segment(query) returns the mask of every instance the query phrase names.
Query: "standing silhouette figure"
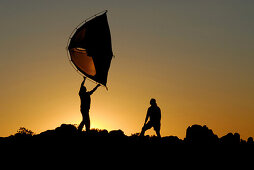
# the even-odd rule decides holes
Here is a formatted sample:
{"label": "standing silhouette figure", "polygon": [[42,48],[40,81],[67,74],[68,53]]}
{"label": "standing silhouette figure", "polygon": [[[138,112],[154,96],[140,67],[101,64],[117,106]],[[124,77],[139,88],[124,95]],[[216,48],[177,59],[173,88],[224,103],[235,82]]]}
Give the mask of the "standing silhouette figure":
{"label": "standing silhouette figure", "polygon": [[[161,137],[160,133],[160,129],[161,123],[160,124],[161,118],[161,111],[159,107],[157,105],[156,100],[152,98],[150,101],[150,105],[151,105],[148,109],[147,114],[146,116],[144,125],[140,134],[140,136],[144,136],[146,130],[147,130],[153,127],[158,137]],[[150,118],[149,121],[148,121],[148,118]],[[149,122],[147,123],[146,123],[147,121]]]}
{"label": "standing silhouette figure", "polygon": [[89,113],[91,101],[91,97],[90,97],[94,92],[100,85],[99,83],[93,90],[87,92],[87,90],[85,86],[84,85],[86,78],[85,76],[84,79],[82,83],[81,84],[80,90],[79,93],[80,98],[81,102],[81,106],[80,106],[82,117],[83,118],[79,126],[78,127],[78,131],[81,132],[83,128],[84,124],[86,127],[86,131],[89,131],[90,129],[90,120]]}

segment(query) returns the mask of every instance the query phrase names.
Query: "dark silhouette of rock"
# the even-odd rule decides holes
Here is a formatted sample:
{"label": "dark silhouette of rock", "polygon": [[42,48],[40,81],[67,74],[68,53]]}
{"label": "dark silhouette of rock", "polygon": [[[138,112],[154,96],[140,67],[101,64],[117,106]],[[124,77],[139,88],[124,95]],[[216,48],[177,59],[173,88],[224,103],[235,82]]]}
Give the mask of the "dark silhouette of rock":
{"label": "dark silhouette of rock", "polygon": [[163,137],[162,140],[162,144],[181,144],[184,142],[176,136],[165,136],[167,137]]}
{"label": "dark silhouette of rock", "polygon": [[204,126],[198,125],[192,125],[187,128],[185,142],[189,144],[218,144],[219,142],[218,136],[214,134],[212,130],[210,129],[205,125]]}
{"label": "dark silhouette of rock", "polygon": [[220,138],[212,132],[213,131],[206,126],[196,125],[189,126],[186,131],[186,136],[184,140],[180,139],[176,136],[168,136],[160,138],[155,136],[140,136],[139,132],[130,136],[125,135],[122,130],[113,130],[109,132],[107,130],[93,129],[89,131],[85,131],[79,132],[75,126],[70,124],[62,124],[61,126],[56,128],[52,130],[48,130],[37,134],[23,127],[18,130],[17,133],[8,137],[0,137],[0,146],[8,145],[15,146],[20,146],[26,148],[31,148],[40,146],[49,147],[61,147],[65,148],[66,146],[86,149],[92,146],[106,148],[111,145],[112,147],[117,145],[126,147],[127,146],[145,146],[149,145],[156,146],[162,146],[163,149],[168,147],[172,149],[171,145],[179,144],[183,145],[184,144],[192,145],[215,144],[232,145],[245,144],[252,145],[254,144],[252,136],[248,138],[247,142],[240,138],[240,134],[236,133],[230,133]]}
{"label": "dark silhouette of rock", "polygon": [[113,137],[125,137],[125,135],[123,131],[119,129],[120,130],[113,130],[109,132],[109,135]]}
{"label": "dark silhouette of rock", "polygon": [[232,134],[234,133],[228,133],[228,134],[220,138],[221,143],[224,144],[230,145],[234,144],[237,145],[235,144],[240,144],[240,135],[237,133]]}
{"label": "dark silhouette of rock", "polygon": [[254,144],[253,138],[251,137],[250,136],[247,140],[247,144]]}
{"label": "dark silhouette of rock", "polygon": [[76,127],[74,125],[68,124],[62,124],[61,126],[56,128],[55,131],[56,134],[59,135],[76,135],[77,131]]}

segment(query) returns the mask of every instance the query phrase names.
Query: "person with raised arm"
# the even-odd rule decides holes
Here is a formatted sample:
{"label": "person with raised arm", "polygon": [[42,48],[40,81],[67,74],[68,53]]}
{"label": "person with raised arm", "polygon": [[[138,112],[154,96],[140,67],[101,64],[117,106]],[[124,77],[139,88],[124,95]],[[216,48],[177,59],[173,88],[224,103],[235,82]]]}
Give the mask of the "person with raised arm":
{"label": "person with raised arm", "polygon": [[85,124],[86,130],[87,131],[91,130],[90,129],[90,118],[89,113],[91,101],[91,96],[96,90],[100,85],[99,83],[93,90],[89,91],[87,91],[86,87],[84,85],[86,78],[85,76],[83,81],[82,81],[79,93],[80,98],[81,102],[80,111],[81,109],[82,118],[83,118],[79,126],[78,127],[78,132],[81,132]]}

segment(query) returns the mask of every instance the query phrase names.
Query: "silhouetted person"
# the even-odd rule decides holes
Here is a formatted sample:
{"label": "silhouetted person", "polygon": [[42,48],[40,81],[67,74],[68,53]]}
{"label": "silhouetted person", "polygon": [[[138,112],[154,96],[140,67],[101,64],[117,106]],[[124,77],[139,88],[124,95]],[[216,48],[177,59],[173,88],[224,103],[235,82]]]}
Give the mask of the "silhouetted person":
{"label": "silhouetted person", "polygon": [[90,129],[90,119],[89,114],[91,99],[90,95],[92,95],[95,90],[101,85],[99,84],[92,90],[87,92],[87,90],[85,86],[84,85],[86,78],[85,76],[84,79],[82,83],[81,84],[80,90],[79,93],[80,98],[81,102],[81,108],[80,106],[81,112],[83,119],[78,128],[78,131],[81,132],[83,128],[84,124],[86,127],[86,131],[89,131]]}
{"label": "silhouetted person", "polygon": [[[151,106],[148,109],[147,114],[146,116],[144,125],[141,132],[140,136],[144,136],[145,131],[153,127],[158,137],[162,137],[160,135],[160,129],[161,123],[160,125],[161,117],[161,111],[159,107],[157,105],[156,100],[152,98],[150,101]],[[145,123],[149,120],[147,119],[150,118],[149,122],[147,123]]]}

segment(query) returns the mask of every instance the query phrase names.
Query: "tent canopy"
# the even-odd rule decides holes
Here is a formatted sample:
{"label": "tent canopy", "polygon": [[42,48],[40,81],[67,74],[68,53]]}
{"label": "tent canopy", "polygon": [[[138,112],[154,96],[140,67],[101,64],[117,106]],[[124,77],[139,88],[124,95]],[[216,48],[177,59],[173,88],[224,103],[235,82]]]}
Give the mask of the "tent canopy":
{"label": "tent canopy", "polygon": [[89,78],[105,86],[106,86],[107,82],[108,71],[109,69],[113,54],[112,50],[111,39],[110,31],[107,18],[106,12],[86,22],[76,30],[72,37],[68,46],[68,50],[70,55],[70,58],[72,62],[79,71]]}

